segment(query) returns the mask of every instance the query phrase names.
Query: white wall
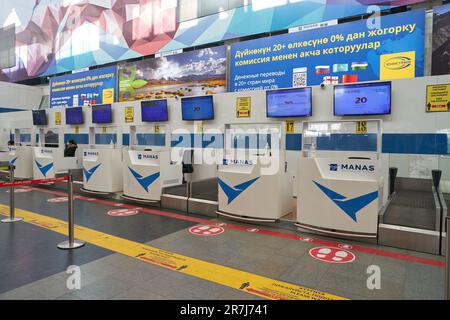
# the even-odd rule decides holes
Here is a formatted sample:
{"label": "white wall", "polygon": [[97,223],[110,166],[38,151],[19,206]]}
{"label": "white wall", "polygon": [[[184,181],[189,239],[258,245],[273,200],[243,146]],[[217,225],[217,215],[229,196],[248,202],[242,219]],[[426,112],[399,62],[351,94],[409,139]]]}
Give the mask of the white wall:
{"label": "white wall", "polygon": [[13,83],[3,82],[0,81],[0,108],[7,108],[30,109],[34,109],[38,107],[41,101],[43,92],[42,91],[42,87],[28,86]]}
{"label": "white wall", "polygon": [[[450,75],[442,76],[397,80],[392,82],[392,111],[391,115],[362,117],[345,117],[346,120],[371,118],[383,120],[383,133],[447,133],[450,137],[450,112],[438,113],[425,113],[426,95],[426,84],[450,83]],[[226,123],[258,123],[277,122],[285,120],[271,119],[266,119],[265,100],[265,91],[249,91],[245,92],[218,94],[214,96],[215,110],[215,120],[203,122],[203,128],[205,132],[211,129],[222,132]],[[302,121],[309,120],[314,121],[319,120],[324,121],[344,119],[343,117],[333,117],[333,86],[328,86],[323,89],[316,85],[313,89],[313,116],[308,118],[295,118],[295,133],[301,133],[302,127]],[[450,180],[450,157],[390,154],[390,165],[399,166],[399,176],[411,176],[411,166],[424,165],[439,167],[444,170],[444,179]],[[181,121],[181,109],[179,100],[169,99],[169,125],[171,130],[184,129],[194,133],[194,122]],[[31,127],[31,119],[30,112],[2,114],[0,122],[1,128]],[[129,124],[124,124],[124,106],[134,106],[135,114],[135,125],[142,125],[140,118],[140,102],[114,103],[115,115],[115,123],[121,127],[124,133],[129,132]],[[251,98],[252,109],[250,118],[236,118],[236,100],[238,96]],[[201,174],[198,179],[215,174],[215,166],[209,166],[198,170]],[[79,127],[79,133],[88,133],[90,124],[90,117],[86,112],[85,117],[85,124]],[[292,164],[298,155],[298,151],[287,151],[287,160]],[[65,133],[75,133],[75,127],[63,125],[61,127]],[[52,114],[49,118],[50,127],[54,127],[54,119],[53,114],[56,109],[49,109],[48,113]],[[201,156],[201,150],[197,150],[196,157]],[[9,95],[18,95],[12,89]],[[66,123],[62,112],[62,123]]]}

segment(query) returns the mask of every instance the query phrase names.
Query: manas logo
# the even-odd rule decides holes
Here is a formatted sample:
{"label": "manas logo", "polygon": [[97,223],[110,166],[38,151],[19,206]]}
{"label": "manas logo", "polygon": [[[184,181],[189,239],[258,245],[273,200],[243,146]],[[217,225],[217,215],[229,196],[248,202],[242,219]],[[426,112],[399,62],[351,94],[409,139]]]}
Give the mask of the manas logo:
{"label": "manas logo", "polygon": [[404,69],[410,67],[412,62],[410,58],[405,56],[397,56],[399,57],[395,57],[391,58],[384,62],[384,67],[391,70],[399,70]]}

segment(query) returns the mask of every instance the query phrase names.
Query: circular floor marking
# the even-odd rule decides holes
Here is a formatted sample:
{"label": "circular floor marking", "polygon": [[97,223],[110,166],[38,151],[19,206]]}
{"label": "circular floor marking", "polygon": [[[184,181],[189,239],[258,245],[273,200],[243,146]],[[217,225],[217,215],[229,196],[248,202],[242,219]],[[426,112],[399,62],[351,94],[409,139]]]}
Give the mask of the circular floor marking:
{"label": "circular floor marking", "polygon": [[[15,188],[14,191],[14,193],[23,193],[28,192],[32,190],[31,188]],[[5,191],[8,193],[10,193],[10,190]]]}
{"label": "circular floor marking", "polygon": [[310,256],[318,260],[329,263],[335,263],[340,264],[353,262],[357,257],[351,252],[340,248],[330,247],[316,247],[309,250]]}
{"label": "circular floor marking", "polygon": [[47,199],[47,202],[52,203],[61,203],[69,201],[67,197],[54,197],[56,198],[51,198]]}
{"label": "circular floor marking", "polygon": [[120,217],[136,215],[139,211],[136,209],[112,209],[114,210],[109,210],[107,213],[107,215],[116,217]]}
{"label": "circular floor marking", "polygon": [[200,226],[195,226],[190,228],[189,231],[192,235],[193,234],[201,236],[213,236],[218,235],[224,232],[224,228],[221,227],[216,225],[198,225]]}

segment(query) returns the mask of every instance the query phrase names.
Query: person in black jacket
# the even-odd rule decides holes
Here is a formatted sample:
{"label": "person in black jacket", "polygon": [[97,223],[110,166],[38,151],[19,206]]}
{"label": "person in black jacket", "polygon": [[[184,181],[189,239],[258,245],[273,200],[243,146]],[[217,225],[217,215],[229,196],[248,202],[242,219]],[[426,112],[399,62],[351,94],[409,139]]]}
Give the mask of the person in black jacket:
{"label": "person in black jacket", "polygon": [[69,139],[68,142],[65,147],[64,153],[64,157],[75,157],[76,150],[78,146],[77,145],[73,139]]}

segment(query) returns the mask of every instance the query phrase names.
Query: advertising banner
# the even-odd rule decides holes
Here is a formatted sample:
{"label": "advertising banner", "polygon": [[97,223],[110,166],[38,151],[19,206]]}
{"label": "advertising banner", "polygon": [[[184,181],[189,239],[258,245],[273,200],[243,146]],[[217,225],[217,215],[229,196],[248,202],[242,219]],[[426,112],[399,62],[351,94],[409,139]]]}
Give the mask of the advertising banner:
{"label": "advertising banner", "polygon": [[236,43],[232,45],[230,57],[230,77],[229,90],[234,91],[296,87],[324,84],[332,84],[417,77],[424,75],[424,44],[425,10],[418,10],[409,12],[380,17],[378,26],[371,20],[364,20],[311,30]]}
{"label": "advertising banner", "polygon": [[226,91],[226,46],[220,46],[211,48],[203,49],[157,58],[153,58],[119,65],[119,101],[129,101],[145,99],[160,99],[169,97],[199,95],[220,93]]}
{"label": "advertising banner", "polygon": [[[421,0],[326,0],[303,1],[293,0],[275,1],[262,0],[248,1],[209,1],[128,0],[1,0],[0,26],[16,25],[16,33],[15,64],[13,68],[0,69],[0,81],[14,82],[31,78],[54,75],[72,70],[146,56],[159,53],[224,41],[229,39],[270,32],[347,17],[365,14],[376,5],[382,10],[425,1]],[[192,19],[192,13],[196,12],[198,7],[199,18]],[[206,15],[200,13],[200,7],[208,8]]]}
{"label": "advertising banner", "polygon": [[65,75],[56,77],[50,79],[50,107],[69,107],[82,106],[88,104],[92,105],[97,104],[113,103],[116,99],[116,91],[117,81],[116,66],[111,66],[78,73]]}
{"label": "advertising banner", "polygon": [[445,5],[433,8],[433,35],[432,39],[433,44],[432,49],[433,50],[432,57],[432,75],[443,75],[450,74],[450,4]]}

